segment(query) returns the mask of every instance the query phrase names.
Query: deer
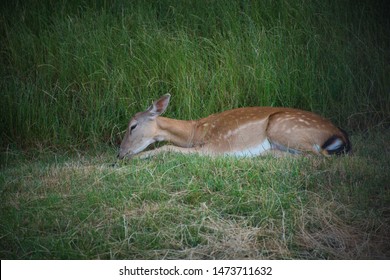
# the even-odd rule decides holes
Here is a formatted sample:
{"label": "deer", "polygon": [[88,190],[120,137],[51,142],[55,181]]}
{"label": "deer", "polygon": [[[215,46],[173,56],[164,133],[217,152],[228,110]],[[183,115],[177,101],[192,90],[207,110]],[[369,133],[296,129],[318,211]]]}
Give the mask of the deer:
{"label": "deer", "polygon": [[[325,156],[347,154],[352,149],[347,133],[336,126],[330,121],[314,113],[298,109],[281,107],[246,107],[229,110],[196,120],[179,120],[160,116],[166,111],[172,95],[168,93],[162,96],[143,112],[136,113],[131,119],[119,148],[118,159],[147,158],[166,152],[172,152],[184,154],[194,154],[212,156],[225,156],[248,157],[260,156],[270,154],[276,156],[288,154],[298,155],[303,154],[312,154]],[[164,141],[171,143],[157,148],[145,151],[152,143]]]}

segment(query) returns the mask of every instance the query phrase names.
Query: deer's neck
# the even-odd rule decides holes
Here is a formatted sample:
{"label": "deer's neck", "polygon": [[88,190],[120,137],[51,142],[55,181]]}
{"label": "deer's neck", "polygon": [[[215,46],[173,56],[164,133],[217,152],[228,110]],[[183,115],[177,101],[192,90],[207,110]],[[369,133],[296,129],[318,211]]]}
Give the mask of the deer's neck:
{"label": "deer's neck", "polygon": [[195,144],[196,121],[191,121],[179,120],[162,117],[158,117],[157,120],[158,137],[160,141],[167,141],[171,142],[176,145],[182,147],[193,147]]}

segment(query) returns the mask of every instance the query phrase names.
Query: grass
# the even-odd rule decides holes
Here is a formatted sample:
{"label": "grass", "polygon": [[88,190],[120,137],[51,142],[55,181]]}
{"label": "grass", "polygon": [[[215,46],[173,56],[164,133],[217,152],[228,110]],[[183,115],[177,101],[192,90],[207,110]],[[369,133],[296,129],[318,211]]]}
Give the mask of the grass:
{"label": "grass", "polygon": [[389,67],[390,24],[385,13],[385,3],[375,6],[372,2],[324,1],[232,1],[228,5],[215,1],[83,1],[58,1],[54,4],[48,1],[16,1],[2,4],[0,34],[2,38],[0,57],[2,66],[0,72],[1,112],[0,121],[1,147],[62,146],[95,147],[102,143],[117,144],[130,116],[150,105],[152,100],[169,91],[174,96],[167,116],[187,119],[198,118],[227,109],[245,106],[282,106],[297,107],[314,111],[332,120],[349,131],[370,129],[379,126],[389,127],[390,97]]}
{"label": "grass", "polygon": [[[0,209],[0,257],[14,259],[117,259],[128,258],[157,259],[225,259],[229,258],[300,259],[366,259],[389,258],[389,171],[390,69],[390,26],[386,1],[228,1],[191,1],[187,0],[151,1],[71,1],[16,1],[0,2]],[[129,118],[167,91],[173,95],[166,117],[194,119],[227,109],[245,106],[290,106],[314,111],[330,119],[351,133],[355,154],[339,158],[261,158],[247,159],[221,158],[215,159],[169,155],[123,163],[117,168],[110,167]]]}
{"label": "grass", "polygon": [[366,259],[390,258],[389,237],[389,156],[390,150],[385,145],[388,135],[374,134],[370,135],[357,135],[353,137],[356,151],[352,156],[331,158],[311,157],[273,158],[269,157],[241,159],[231,158],[207,158],[167,154],[148,160],[137,160],[122,162],[118,168],[111,167],[116,151],[109,148],[86,152],[32,151],[26,154],[16,154],[12,151],[2,155],[3,162],[0,180],[2,187],[1,198],[0,257],[8,259],[249,259]]}

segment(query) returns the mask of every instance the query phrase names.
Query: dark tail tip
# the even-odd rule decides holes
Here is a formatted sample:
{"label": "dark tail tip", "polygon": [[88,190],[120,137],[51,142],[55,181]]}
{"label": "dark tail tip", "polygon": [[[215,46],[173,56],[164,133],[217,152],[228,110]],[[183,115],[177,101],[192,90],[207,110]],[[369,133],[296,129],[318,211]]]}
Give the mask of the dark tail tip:
{"label": "dark tail tip", "polygon": [[340,129],[344,137],[340,137],[339,135],[334,135],[332,136],[321,146],[322,150],[326,151],[327,154],[332,155],[340,155],[349,153],[351,150],[351,144],[348,135],[344,130]]}

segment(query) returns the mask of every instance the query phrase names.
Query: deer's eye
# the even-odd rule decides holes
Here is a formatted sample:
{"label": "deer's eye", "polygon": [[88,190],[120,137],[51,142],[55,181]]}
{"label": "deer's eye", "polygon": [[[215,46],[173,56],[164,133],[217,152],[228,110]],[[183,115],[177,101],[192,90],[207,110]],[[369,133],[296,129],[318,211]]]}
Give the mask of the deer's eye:
{"label": "deer's eye", "polygon": [[137,124],[134,124],[130,126],[130,132],[132,132],[137,126]]}

